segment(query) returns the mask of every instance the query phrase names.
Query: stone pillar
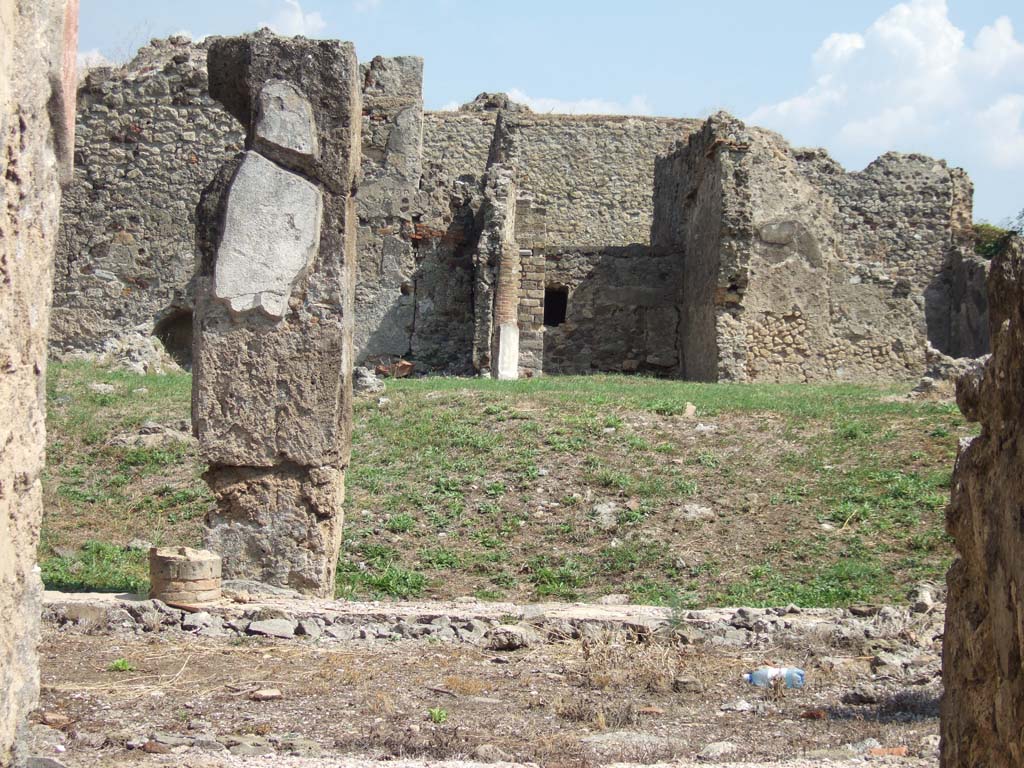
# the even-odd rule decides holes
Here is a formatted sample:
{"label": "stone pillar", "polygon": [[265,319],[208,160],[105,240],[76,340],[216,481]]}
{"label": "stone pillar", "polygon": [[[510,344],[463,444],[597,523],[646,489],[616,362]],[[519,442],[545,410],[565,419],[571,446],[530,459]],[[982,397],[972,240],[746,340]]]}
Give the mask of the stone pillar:
{"label": "stone pillar", "polygon": [[988,281],[989,323],[993,353],[984,366],[962,376],[957,387],[957,402],[967,419],[981,423],[981,434],[962,445],[954,470],[952,499],[947,511],[947,530],[953,538],[959,556],[947,574],[948,594],[943,651],[943,680],[945,691],[941,709],[941,765],[945,768],[1024,766],[1024,524],[1024,280],[1024,241],[1015,237],[1005,252],[992,260]]}
{"label": "stone pillar", "polygon": [[27,713],[35,706],[38,693],[37,641],[42,587],[36,562],[42,507],[40,476],[44,465],[46,344],[51,296],[52,267],[60,199],[60,181],[70,176],[73,141],[77,2],[61,0],[5,1],[0,3],[0,187],[3,197],[0,207],[0,487],[0,765],[21,764],[15,739]]}
{"label": "stone pillar", "polygon": [[515,240],[516,203],[515,167],[517,126],[499,113],[489,153],[488,166],[483,182],[482,227],[475,261],[476,277],[475,303],[474,366],[479,373],[501,379],[518,379],[519,351],[518,307],[521,276],[519,252]]}
{"label": "stone pillar", "polygon": [[350,455],[352,338],[356,224],[353,193],[360,161],[361,110],[357,59],[351,43],[280,37],[265,31],[212,43],[208,61],[210,93],[247,127],[246,151],[225,167],[204,193],[197,212],[200,265],[196,286],[193,397],[193,423],[218,506],[207,516],[205,546],[221,554],[225,579],[252,579],[322,596],[332,596],[343,522],[344,474]]}

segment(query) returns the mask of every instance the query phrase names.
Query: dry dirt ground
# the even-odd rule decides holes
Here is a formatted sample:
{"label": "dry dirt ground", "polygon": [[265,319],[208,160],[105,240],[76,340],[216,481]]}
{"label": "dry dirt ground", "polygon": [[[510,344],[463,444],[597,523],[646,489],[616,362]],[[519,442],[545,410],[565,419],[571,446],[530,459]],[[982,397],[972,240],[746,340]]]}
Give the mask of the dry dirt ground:
{"label": "dry dirt ground", "polygon": [[[872,618],[842,620],[861,623],[856,633],[833,631],[767,635],[741,646],[718,643],[710,632],[699,642],[683,642],[678,631],[642,637],[612,630],[582,633],[584,638],[536,642],[522,649],[499,651],[480,643],[420,639],[316,641],[300,637],[283,640],[246,636],[200,637],[176,629],[147,632],[86,625],[47,623],[42,650],[42,698],[31,734],[36,754],[59,759],[65,766],[309,766],[355,765],[358,760],[529,762],[549,766],[583,766],[619,763],[686,763],[705,757],[701,764],[779,764],[795,766],[849,764],[925,766],[937,764],[939,676],[942,604],[925,613],[885,623]],[[741,673],[763,663],[800,663],[807,671],[808,686],[800,690],[762,690],[742,682]],[[280,698],[259,701],[256,690],[279,690]],[[491,631],[505,629],[504,621],[491,620]],[[713,744],[731,743],[716,754]]]}

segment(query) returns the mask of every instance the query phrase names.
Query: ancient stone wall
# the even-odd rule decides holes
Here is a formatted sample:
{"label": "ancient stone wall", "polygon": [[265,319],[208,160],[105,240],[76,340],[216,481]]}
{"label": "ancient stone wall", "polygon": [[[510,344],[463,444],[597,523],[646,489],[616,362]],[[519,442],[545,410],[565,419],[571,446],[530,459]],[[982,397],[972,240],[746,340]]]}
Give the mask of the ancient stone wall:
{"label": "ancient stone wall", "polygon": [[882,280],[908,284],[913,293],[924,295],[928,337],[936,348],[950,355],[955,347],[970,347],[976,340],[959,338],[957,328],[949,323],[965,287],[960,281],[971,277],[961,271],[963,256],[971,254],[973,185],[963,170],[947,167],[944,161],[916,154],[887,153],[869,164],[862,172],[846,172],[822,150],[796,150],[796,155],[804,174],[817,186],[827,191],[837,203],[836,225],[843,234],[845,251],[856,264],[857,276],[867,282]]}
{"label": "ancient stone wall", "polygon": [[225,165],[201,197],[197,240],[202,258],[196,281],[196,335],[192,405],[194,427],[217,505],[206,517],[206,547],[222,555],[224,577],[250,579],[331,597],[343,523],[344,475],[350,455],[353,304],[356,268],[356,204],[352,195],[360,163],[361,113],[358,64],[351,43],[284,38],[265,32],[213,41],[209,57],[210,92],[247,128],[246,151]]}
{"label": "ancient stone wall", "polygon": [[[472,374],[474,337],[479,335],[474,255],[480,238],[484,178],[499,112],[514,118],[518,133],[514,249],[523,251],[532,272],[519,289],[520,370],[530,375],[557,358],[557,370],[591,370],[595,360],[617,360],[612,370],[639,368],[688,378],[800,380],[826,378],[912,378],[923,365],[917,311],[899,300],[904,294],[923,309],[928,338],[939,350],[955,356],[985,351],[983,266],[968,258],[971,186],[963,172],[919,155],[885,155],[860,173],[847,173],[821,150],[793,150],[771,133],[754,131],[754,152],[780,153],[767,166],[735,154],[736,169],[751,168],[749,182],[737,184],[705,167],[732,162],[729,152],[681,161],[673,142],[685,141],[701,123],[686,119],[602,116],[539,115],[499,94],[485,94],[456,112],[422,112],[422,61],[414,57],[377,58],[360,66],[364,116],[362,175],[356,196],[359,214],[355,357],[359,363],[411,358],[420,371]],[[64,211],[52,347],[56,350],[136,347],[142,338],[111,336],[155,332],[187,364],[192,330],[190,278],[195,268],[192,212],[203,180],[240,146],[241,135],[226,113],[206,96],[205,46],[176,38],[153,42],[127,67],[93,73],[81,87],[79,158],[83,161]],[[723,265],[691,259],[676,285],[679,295],[658,305],[674,307],[680,330],[674,369],[650,362],[643,344],[618,359],[640,326],[632,321],[597,332],[581,330],[601,292],[616,296],[617,284],[599,282],[609,271],[591,268],[599,252],[651,258],[655,255],[631,247],[655,242],[657,255],[715,251],[715,242],[728,243]],[[767,267],[795,247],[782,230],[762,236],[751,227],[797,218],[821,205],[803,238],[819,239],[829,261],[804,267],[800,285],[822,278],[832,287],[805,308],[774,305],[801,287],[779,287],[787,269]],[[552,332],[552,355],[545,355],[543,259],[574,260],[573,253],[588,254],[568,273],[587,273],[587,291],[572,294],[575,334]],[[775,277],[745,288],[749,270]],[[772,193],[775,182],[786,184],[800,199]],[[912,325],[908,343],[886,329]],[[880,329],[883,335],[873,346],[858,336]],[[622,307],[619,318],[650,309],[646,306]],[[651,270],[637,261],[638,281]],[[696,195],[684,206],[681,187]],[[651,359],[666,359],[662,343]]]}
{"label": "ancient stone wall", "polygon": [[[560,246],[599,247],[649,243],[653,207],[652,199],[655,158],[700,126],[700,120],[622,116],[541,115],[523,111],[514,112],[520,133],[521,160],[517,170],[517,183],[522,192],[531,196],[536,207],[544,210],[547,222],[548,244]],[[496,113],[487,111],[427,112],[424,123],[424,157],[426,165],[437,167],[452,175],[471,174],[480,177],[486,166]]]}
{"label": "ancient stone wall", "polygon": [[0,3],[0,184],[4,193],[0,213],[0,448],[0,765],[21,764],[15,740],[27,714],[35,705],[38,692],[37,642],[42,589],[36,558],[42,512],[41,475],[44,463],[46,346],[61,179],[70,177],[74,124],[74,68],[77,32],[77,1],[39,0],[35,2]]}
{"label": "ancient stone wall", "polygon": [[681,282],[680,261],[671,254],[657,254],[644,245],[595,249],[551,248],[545,251],[544,278],[546,285],[567,289],[567,303],[564,323],[543,328],[543,371],[547,373],[582,374],[602,371],[641,372],[654,375],[673,375],[678,369],[677,341],[680,323],[679,288]]}
{"label": "ancient stone wall", "polygon": [[[684,306],[698,303],[683,329],[683,376],[732,381],[912,380],[924,372],[927,340],[926,303],[927,288],[961,246],[952,232],[964,201],[953,194],[963,173],[922,156],[886,155],[863,172],[847,174],[821,151],[792,150],[777,134],[748,127],[723,113],[710,118],[702,131],[666,160],[656,195],[666,195],[670,202],[656,206],[669,220],[655,224],[656,245],[683,254]],[[681,182],[670,179],[673,170],[681,175]],[[714,339],[710,338],[712,310],[714,315]]]}
{"label": "ancient stone wall", "polygon": [[959,556],[948,573],[948,597],[943,648],[943,680],[945,691],[941,711],[941,765],[945,768],[1021,766],[1024,762],[1024,531],[1020,512],[1024,506],[1024,241],[1015,237],[1006,250],[993,259],[988,279],[989,319],[993,353],[986,363],[963,376],[957,386],[957,401],[966,418],[981,424],[981,435],[963,442],[954,470],[952,499],[947,511],[947,527]]}
{"label": "ancient stone wall", "polygon": [[62,203],[51,346],[56,350],[100,350],[105,341],[134,329],[163,336],[183,363],[191,357],[191,314],[193,301],[189,284],[195,271],[194,214],[200,192],[222,162],[242,148],[244,133],[230,115],[208,96],[206,66],[207,45],[179,37],[152,41],[126,67],[96,69],[86,74],[79,88],[75,175]]}

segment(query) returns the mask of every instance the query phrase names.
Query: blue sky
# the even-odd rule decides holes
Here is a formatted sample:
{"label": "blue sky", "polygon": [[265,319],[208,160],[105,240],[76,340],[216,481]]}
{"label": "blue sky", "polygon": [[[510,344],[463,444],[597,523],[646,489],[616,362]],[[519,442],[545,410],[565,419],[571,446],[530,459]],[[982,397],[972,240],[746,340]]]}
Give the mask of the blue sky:
{"label": "blue sky", "polygon": [[725,3],[655,0],[618,1],[530,0],[499,4],[489,0],[195,0],[160,3],[120,0],[81,0],[80,50],[85,60],[124,60],[149,39],[185,31],[192,36],[239,33],[268,24],[281,33],[353,40],[360,56],[412,54],[424,57],[426,107],[439,110],[467,101],[481,91],[506,91],[540,111],[611,112],[700,117],[723,108],[750,122],[779,130],[794,144],[824,146],[849,169],[859,169],[886,150],[925,152],[966,168],[975,182],[975,215],[998,223],[1024,209],[1024,1],[1012,0],[735,0]]}

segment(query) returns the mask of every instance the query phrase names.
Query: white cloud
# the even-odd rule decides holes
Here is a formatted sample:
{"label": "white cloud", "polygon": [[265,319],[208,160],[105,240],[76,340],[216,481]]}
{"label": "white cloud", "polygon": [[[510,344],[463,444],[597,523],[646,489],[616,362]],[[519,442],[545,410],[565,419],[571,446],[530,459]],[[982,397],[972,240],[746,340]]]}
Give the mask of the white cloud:
{"label": "white cloud", "polygon": [[814,55],[814,61],[817,66],[824,68],[838,63],[850,57],[865,47],[865,40],[862,35],[854,33],[833,33],[824,41]]}
{"label": "white cloud", "polygon": [[271,21],[261,22],[260,26],[265,26],[282,35],[300,35],[311,37],[322,31],[327,25],[320,12],[304,12],[298,0],[283,0],[284,7],[280,9]]}
{"label": "white cloud", "polygon": [[978,133],[986,138],[984,146],[988,160],[999,169],[1024,169],[1024,94],[1013,94],[1002,97],[978,114],[975,120],[975,127]]}
{"label": "white cloud", "polygon": [[511,100],[528,106],[535,111],[541,113],[576,114],[595,114],[648,115],[652,113],[652,108],[645,95],[635,95],[626,103],[598,98],[587,98],[575,100],[566,100],[548,97],[533,97],[515,88],[507,93]]}
{"label": "white cloud", "polygon": [[100,52],[99,49],[94,48],[86,51],[78,51],[77,56],[77,68],[80,73],[96,67],[111,66],[113,62]]}
{"label": "white cloud", "polygon": [[1021,207],[1018,177],[1024,166],[1024,44],[1007,16],[996,18],[968,41],[966,33],[950,20],[946,0],[906,0],[891,7],[861,32],[837,32],[827,36],[811,57],[808,70],[809,84],[795,95],[757,108],[747,117],[750,122],[778,130],[795,143],[826,146],[848,165],[861,166],[886,150],[925,152],[967,167],[976,180],[976,191],[989,204]]}

